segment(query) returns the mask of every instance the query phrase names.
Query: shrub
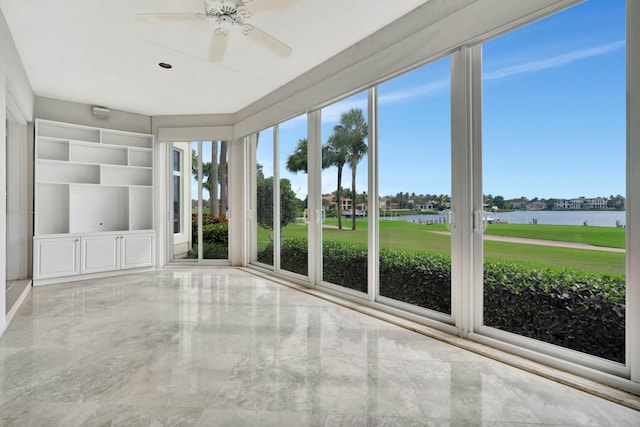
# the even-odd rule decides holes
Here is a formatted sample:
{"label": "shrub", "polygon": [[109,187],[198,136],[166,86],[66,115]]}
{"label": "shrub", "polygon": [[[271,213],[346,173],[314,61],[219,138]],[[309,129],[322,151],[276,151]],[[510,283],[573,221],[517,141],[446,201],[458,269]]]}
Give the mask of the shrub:
{"label": "shrub", "polygon": [[[226,243],[213,242],[208,242],[204,241],[203,244],[203,259],[228,259],[228,247]],[[188,257],[193,259],[198,258],[198,247],[196,243],[189,252]]]}
{"label": "shrub", "polygon": [[618,362],[624,362],[625,334],[625,287],[624,278],[598,274],[580,273],[569,270],[529,269],[502,262],[486,261],[484,271],[484,320],[486,325]]}
{"label": "shrub", "polygon": [[218,243],[228,244],[228,222],[222,222],[220,223],[215,223],[211,224],[203,225],[203,242]]}
{"label": "shrub", "polygon": [[451,313],[451,262],[449,257],[430,253],[414,253],[385,249],[381,249],[379,260],[380,294],[393,299],[437,311],[449,314]]}
{"label": "shrub", "polygon": [[367,293],[368,261],[368,250],[366,246],[334,241],[323,241],[323,280],[327,282],[332,283],[348,288]]}
{"label": "shrub", "polygon": [[[203,231],[203,240],[207,242],[206,231],[206,227],[215,224],[224,224],[225,227],[228,227],[228,221],[225,214],[216,216],[210,215],[212,214],[203,213],[202,217]],[[198,215],[196,214],[192,214],[192,241],[197,243],[197,237]]]}
{"label": "shrub", "polygon": [[[285,270],[297,273],[305,276],[308,275],[308,260],[307,239],[303,238],[293,238],[281,241],[281,268]],[[258,253],[256,261],[270,265],[273,265],[273,253],[274,249],[272,241],[263,250]]]}
{"label": "shrub", "polygon": [[307,239],[302,238],[285,239],[281,241],[281,268],[285,270],[297,273],[305,276],[308,275],[308,260]]}

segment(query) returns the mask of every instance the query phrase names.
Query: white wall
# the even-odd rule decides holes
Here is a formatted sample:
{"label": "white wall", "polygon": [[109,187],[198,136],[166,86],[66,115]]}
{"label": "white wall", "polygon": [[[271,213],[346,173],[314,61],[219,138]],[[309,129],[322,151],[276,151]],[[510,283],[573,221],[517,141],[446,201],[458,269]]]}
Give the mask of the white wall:
{"label": "white wall", "polygon": [[93,106],[89,105],[43,97],[36,97],[34,107],[34,117],[37,118],[96,127],[150,134],[151,132],[151,117],[144,115],[116,110],[111,110],[111,116],[107,119],[98,119],[93,117],[92,110]]}
{"label": "white wall", "polygon": [[[0,11],[0,189],[6,189],[6,125],[7,100],[9,95],[24,118],[29,122],[33,120],[33,114],[34,96],[27,76],[17,51],[4,17]],[[0,199],[0,276],[3,280],[6,276],[6,200],[3,195]],[[4,289],[0,294],[0,335],[6,328],[5,301],[5,294]]]}

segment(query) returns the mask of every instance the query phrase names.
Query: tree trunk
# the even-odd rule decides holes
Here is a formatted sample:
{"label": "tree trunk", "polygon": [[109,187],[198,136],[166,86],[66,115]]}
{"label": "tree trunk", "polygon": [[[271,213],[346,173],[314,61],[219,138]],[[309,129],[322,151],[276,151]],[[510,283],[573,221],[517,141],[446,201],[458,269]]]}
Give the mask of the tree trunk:
{"label": "tree trunk", "polygon": [[337,207],[338,229],[342,231],[341,210],[341,192],[342,170],[342,166],[338,166],[337,188],[336,195]]}
{"label": "tree trunk", "polygon": [[220,159],[219,163],[220,167],[220,214],[226,214],[228,207],[228,175],[227,170],[228,164],[227,159],[228,145],[228,141],[221,141],[220,150]]}
{"label": "tree trunk", "polygon": [[356,169],[358,161],[358,155],[357,150],[353,150],[351,169],[352,171],[352,230],[356,230],[356,195],[357,197],[356,188]]}
{"label": "tree trunk", "polygon": [[211,166],[210,165],[209,181],[210,203],[209,210],[211,215],[215,217],[219,215],[218,202],[218,169],[217,165],[218,151],[218,145],[217,141],[212,141]]}

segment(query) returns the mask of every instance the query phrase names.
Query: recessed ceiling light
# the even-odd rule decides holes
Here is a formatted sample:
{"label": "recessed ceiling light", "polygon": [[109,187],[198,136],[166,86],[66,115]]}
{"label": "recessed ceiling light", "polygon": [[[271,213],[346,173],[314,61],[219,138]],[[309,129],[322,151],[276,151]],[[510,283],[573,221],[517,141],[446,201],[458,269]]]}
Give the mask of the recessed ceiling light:
{"label": "recessed ceiling light", "polygon": [[172,67],[172,65],[168,63],[161,62],[161,63],[157,64],[162,68],[167,69],[171,69]]}

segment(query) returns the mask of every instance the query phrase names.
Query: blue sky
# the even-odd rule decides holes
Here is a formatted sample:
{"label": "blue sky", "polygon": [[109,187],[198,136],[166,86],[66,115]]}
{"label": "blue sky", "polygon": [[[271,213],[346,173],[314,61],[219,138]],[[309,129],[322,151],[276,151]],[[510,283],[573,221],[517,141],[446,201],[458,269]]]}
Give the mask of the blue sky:
{"label": "blue sky", "polygon": [[[612,194],[625,194],[625,53],[624,0],[592,0],[483,43],[483,192],[513,198],[522,196],[547,198],[608,196]],[[380,194],[385,195],[401,192],[451,194],[449,58],[444,58],[379,85]],[[307,194],[306,174],[290,174],[283,165],[299,139],[306,136],[306,115],[280,124],[280,174],[292,181],[292,187],[301,199]],[[361,93],[322,109],[322,137],[324,142],[338,122],[340,113],[351,108],[367,108],[366,93]],[[273,171],[272,153],[268,144],[260,144],[257,157],[268,177]],[[336,187],[336,169],[331,167],[322,173],[322,193],[334,191]],[[367,158],[358,165],[358,192],[367,190]],[[350,188],[351,170],[345,167],[342,186]],[[261,141],[272,140],[269,132],[261,132]]]}

